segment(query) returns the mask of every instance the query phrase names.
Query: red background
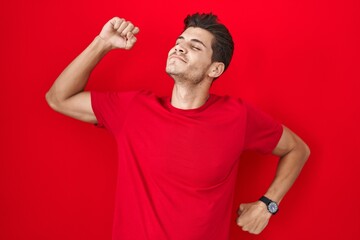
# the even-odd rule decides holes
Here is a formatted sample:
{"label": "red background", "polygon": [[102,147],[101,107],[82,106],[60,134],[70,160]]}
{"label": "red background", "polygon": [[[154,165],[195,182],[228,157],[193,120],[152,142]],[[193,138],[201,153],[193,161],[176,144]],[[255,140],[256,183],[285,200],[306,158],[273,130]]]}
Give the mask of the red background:
{"label": "red background", "polygon": [[311,146],[312,154],[300,177],[283,201],[279,214],[272,218],[269,225],[261,235],[255,236],[242,232],[235,224],[235,208],[241,202],[254,201],[266,190],[274,174],[277,159],[248,153],[241,159],[239,181],[234,207],[234,223],[232,227],[232,239],[356,239],[360,238],[359,201],[360,194],[359,179],[360,174],[359,147],[359,56],[360,2],[356,0],[315,0],[293,1],[282,0],[226,1],[214,0],[187,1],[114,1],[68,1],[24,1],[0,2],[0,25],[1,29],[0,102],[1,111],[0,128],[0,240],[38,239],[111,239],[111,234],[116,174],[116,151],[114,141],[106,131],[66,117],[52,111],[45,102],[44,95],[58,75],[93,39],[107,20],[114,16],[121,16],[134,22],[141,29],[137,43],[132,51],[112,51],[98,66],[91,77],[88,88],[101,90],[114,89],[123,90],[147,88],[159,94],[170,94],[172,81],[164,72],[167,53],[182,30],[182,20],[188,13],[213,11],[229,28],[236,44],[234,57],[229,69],[213,86],[212,92],[242,97],[253,103],[298,133]]}

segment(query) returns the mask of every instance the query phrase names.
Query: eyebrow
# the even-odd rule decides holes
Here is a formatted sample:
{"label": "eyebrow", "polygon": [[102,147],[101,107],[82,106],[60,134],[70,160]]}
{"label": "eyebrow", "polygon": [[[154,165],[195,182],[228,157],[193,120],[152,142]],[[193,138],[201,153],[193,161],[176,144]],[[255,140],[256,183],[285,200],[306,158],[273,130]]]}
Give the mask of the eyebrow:
{"label": "eyebrow", "polygon": [[[206,48],[207,48],[205,44],[201,41],[197,39],[190,39],[190,41],[199,43],[205,47]],[[184,40],[186,39],[182,36],[179,36],[178,39],[179,41],[179,39]]]}

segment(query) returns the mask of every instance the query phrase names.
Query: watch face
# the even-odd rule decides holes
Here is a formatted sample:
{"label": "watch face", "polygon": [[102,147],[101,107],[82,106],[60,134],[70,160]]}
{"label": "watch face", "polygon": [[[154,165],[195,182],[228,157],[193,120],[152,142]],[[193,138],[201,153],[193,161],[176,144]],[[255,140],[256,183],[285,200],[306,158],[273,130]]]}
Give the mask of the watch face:
{"label": "watch face", "polygon": [[277,212],[278,211],[278,207],[276,203],[275,202],[271,202],[268,206],[268,208],[269,212],[273,214]]}

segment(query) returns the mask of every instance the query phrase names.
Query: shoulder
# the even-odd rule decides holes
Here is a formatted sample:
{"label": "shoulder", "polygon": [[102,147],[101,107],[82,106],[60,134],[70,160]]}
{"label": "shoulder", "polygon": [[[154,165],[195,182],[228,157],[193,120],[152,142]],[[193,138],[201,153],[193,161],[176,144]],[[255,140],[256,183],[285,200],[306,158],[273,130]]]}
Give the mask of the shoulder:
{"label": "shoulder", "polygon": [[221,106],[221,108],[227,109],[230,110],[232,109],[245,110],[248,104],[247,103],[243,98],[226,95],[220,96],[221,95],[211,94],[212,103],[218,107]]}
{"label": "shoulder", "polygon": [[154,93],[148,90],[142,89],[138,90],[120,91],[91,91],[91,94],[92,98],[107,98],[115,100],[118,99],[122,99],[126,98],[131,99],[140,98],[138,97],[148,98],[155,97]]}
{"label": "shoulder", "polygon": [[239,97],[231,96],[227,95],[221,96],[217,95],[213,95],[215,99],[216,102],[218,102],[218,104],[222,104],[224,107],[233,108],[239,109],[246,112],[250,111],[262,111],[261,108],[254,103],[246,99]]}

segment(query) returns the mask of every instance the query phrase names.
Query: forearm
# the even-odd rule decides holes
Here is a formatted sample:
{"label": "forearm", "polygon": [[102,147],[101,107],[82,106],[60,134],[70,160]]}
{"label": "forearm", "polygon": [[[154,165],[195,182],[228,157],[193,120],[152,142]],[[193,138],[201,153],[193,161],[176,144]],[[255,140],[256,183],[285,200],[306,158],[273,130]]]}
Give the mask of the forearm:
{"label": "forearm", "polygon": [[[295,134],[290,130],[284,126],[283,129],[284,130],[278,144],[272,153],[280,158],[275,177],[266,194],[264,195],[273,201],[279,203],[291,187],[297,178],[309,156],[310,151],[307,145]],[[262,202],[256,200],[256,202],[245,204],[241,204],[239,208],[239,216],[236,223],[245,231],[249,231],[250,233],[259,234],[267,225],[271,216],[270,212]]]}
{"label": "forearm", "polygon": [[94,68],[103,57],[112,49],[124,49],[128,50],[133,47],[137,39],[134,35],[139,32],[139,28],[135,26],[130,22],[118,17],[114,17],[107,22],[103,27],[100,33],[86,49],[65,68],[55,81],[50,89],[46,94],[46,101],[53,110],[76,119],[91,123],[97,123],[97,119],[92,107],[91,96],[90,92],[83,91]]}
{"label": "forearm", "polygon": [[295,145],[293,149],[284,155],[280,157],[279,163],[277,168],[275,177],[272,183],[266,193],[265,196],[279,203],[280,202],[296,180],[309,156],[310,151],[306,144],[302,140],[298,138]]}
{"label": "forearm", "polygon": [[74,95],[84,90],[89,78],[90,74],[96,65],[104,56],[109,50],[109,48],[101,38],[96,37],[90,45],[77,57],[68,65],[58,77],[48,92],[47,91],[46,97],[49,102],[56,103],[64,101]]}

